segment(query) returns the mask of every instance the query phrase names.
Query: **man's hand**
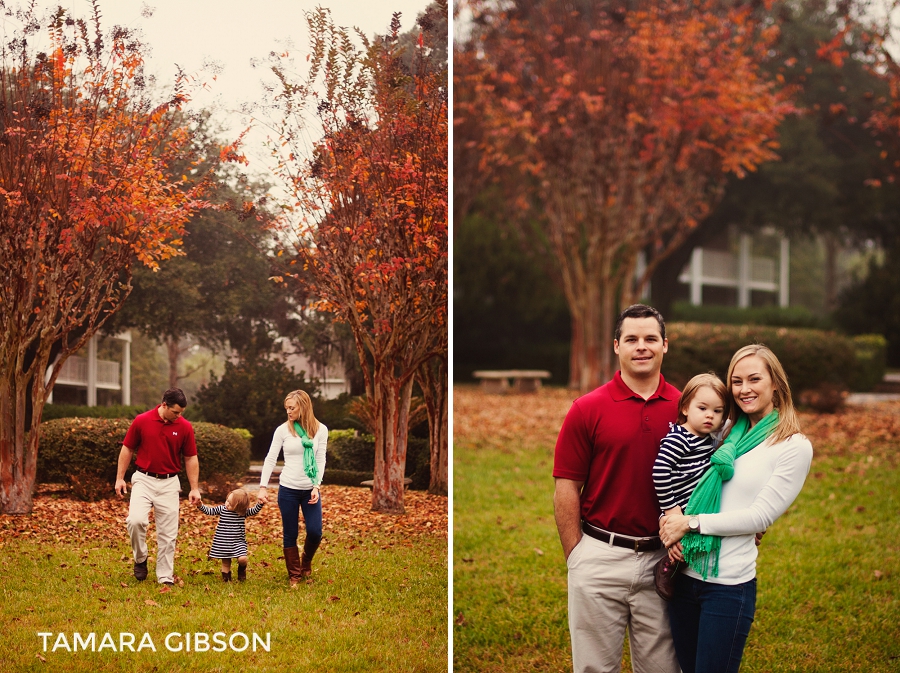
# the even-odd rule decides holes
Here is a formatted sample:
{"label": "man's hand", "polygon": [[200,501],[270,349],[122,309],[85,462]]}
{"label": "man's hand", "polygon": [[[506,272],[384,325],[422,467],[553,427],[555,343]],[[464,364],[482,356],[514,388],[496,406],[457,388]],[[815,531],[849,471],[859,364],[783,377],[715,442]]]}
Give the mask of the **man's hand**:
{"label": "man's hand", "polygon": [[200,505],[202,501],[201,495],[199,489],[192,489],[189,494],[189,500],[191,504],[196,505]]}
{"label": "man's hand", "polygon": [[119,497],[123,497],[127,492],[127,485],[124,479],[120,478],[115,481],[115,491]]}
{"label": "man's hand", "polygon": [[571,552],[582,538],[580,493],[584,482],[559,478],[555,478],[554,507],[555,518],[565,559],[567,560]]}

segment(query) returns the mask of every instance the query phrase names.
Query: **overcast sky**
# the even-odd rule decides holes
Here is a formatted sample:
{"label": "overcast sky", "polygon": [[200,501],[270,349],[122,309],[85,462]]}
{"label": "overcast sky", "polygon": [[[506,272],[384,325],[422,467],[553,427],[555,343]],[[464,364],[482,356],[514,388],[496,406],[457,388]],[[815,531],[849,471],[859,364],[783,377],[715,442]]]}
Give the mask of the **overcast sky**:
{"label": "overcast sky", "polygon": [[[427,0],[227,0],[99,0],[105,29],[118,25],[141,29],[152,50],[146,67],[163,86],[173,81],[177,63],[186,73],[198,72],[207,60],[222,66],[209,92],[193,94],[194,101],[205,106],[217,104],[220,118],[236,133],[248,121],[236,112],[242,102],[251,101],[259,96],[262,71],[251,67],[251,59],[264,59],[272,51],[281,51],[287,42],[292,42],[301,62],[309,41],[304,13],[319,5],[329,8],[336,23],[343,26],[360,28],[367,36],[387,33],[393,11],[402,12],[401,21],[403,33],[412,28],[418,15],[428,6]],[[89,0],[60,0],[57,2],[77,16],[90,17],[91,7]],[[258,147],[263,141],[262,130],[257,130],[248,140],[245,150],[252,162],[266,153]],[[143,16],[145,7],[153,11],[149,19]],[[38,0],[41,5],[57,4],[46,0]]]}

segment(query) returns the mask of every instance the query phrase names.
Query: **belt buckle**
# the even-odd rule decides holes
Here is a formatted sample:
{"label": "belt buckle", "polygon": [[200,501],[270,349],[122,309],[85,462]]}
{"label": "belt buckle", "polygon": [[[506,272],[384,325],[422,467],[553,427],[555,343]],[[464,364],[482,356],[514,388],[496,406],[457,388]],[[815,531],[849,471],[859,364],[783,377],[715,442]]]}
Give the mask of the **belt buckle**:
{"label": "belt buckle", "polygon": [[642,543],[648,542],[651,540],[648,538],[638,538],[634,540],[634,551],[636,552],[640,551],[640,547]]}

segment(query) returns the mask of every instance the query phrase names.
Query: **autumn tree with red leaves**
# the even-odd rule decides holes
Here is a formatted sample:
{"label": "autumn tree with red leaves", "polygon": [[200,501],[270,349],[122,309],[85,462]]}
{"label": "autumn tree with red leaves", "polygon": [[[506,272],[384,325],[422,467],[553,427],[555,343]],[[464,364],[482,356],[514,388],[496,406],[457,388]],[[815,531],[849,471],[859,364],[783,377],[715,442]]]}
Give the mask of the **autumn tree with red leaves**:
{"label": "autumn tree with red leaves", "polygon": [[[49,19],[36,16],[33,9],[7,13],[7,21],[24,26],[2,49],[0,80],[0,222],[3,238],[0,256],[0,512],[20,515],[31,511],[41,416],[46,400],[68,356],[79,350],[120,306],[130,291],[130,270],[135,260],[151,267],[176,254],[185,221],[204,204],[202,181],[188,186],[167,169],[187,157],[191,138],[178,111],[187,98],[180,88],[162,105],[152,105],[143,88],[142,47],[127,30],[117,27],[106,37],[100,31],[100,9],[95,2],[91,26],[60,8]],[[32,48],[45,30],[48,49],[41,53]],[[51,350],[59,354],[51,363]]]}
{"label": "autumn tree with red leaves", "polygon": [[[562,1],[496,3],[475,1],[468,4],[472,14],[470,37],[454,51],[467,54],[455,67],[455,129],[476,128],[474,138],[454,138],[467,143],[481,170],[501,174],[522,221],[534,223],[525,235],[553,264],[572,315],[571,385],[585,392],[607,381],[614,369],[610,341],[617,312],[636,299],[654,270],[719,199],[728,173],[740,175],[775,157],[777,123],[791,110],[786,94],[759,67],[777,31],[758,20],[749,5],[686,1],[619,3]],[[647,255],[642,275],[636,277],[639,253]]]}
{"label": "autumn tree with red leaves", "polygon": [[[441,64],[430,59],[432,41],[446,39],[430,29],[430,22],[423,19],[411,69],[401,60],[399,15],[395,14],[388,35],[371,41],[358,32],[359,48],[349,30],[335,26],[327,9],[319,9],[307,15],[310,32],[308,71],[303,77],[294,76],[288,54],[272,66],[280,83],[274,103],[281,115],[277,127],[280,162],[277,171],[295,199],[289,237],[304,268],[303,277],[319,300],[315,308],[332,312],[352,330],[375,420],[375,467],[372,507],[377,512],[402,513],[409,410],[414,379],[430,361],[446,361],[448,255],[447,110],[446,74]],[[423,374],[430,425],[444,426],[443,433],[432,431],[439,445],[431,447],[446,459],[447,367],[435,366]],[[443,397],[436,400],[433,391],[444,390]],[[446,16],[446,3],[435,5]]]}

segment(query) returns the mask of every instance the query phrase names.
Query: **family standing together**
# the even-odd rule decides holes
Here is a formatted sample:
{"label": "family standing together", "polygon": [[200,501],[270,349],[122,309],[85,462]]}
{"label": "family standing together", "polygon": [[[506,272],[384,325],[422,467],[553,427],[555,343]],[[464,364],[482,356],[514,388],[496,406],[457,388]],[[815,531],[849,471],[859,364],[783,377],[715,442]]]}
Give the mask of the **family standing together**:
{"label": "family standing together", "polygon": [[[126,526],[132,549],[134,577],[141,582],[148,577],[147,534],[150,510],[154,511],[157,534],[156,578],[160,584],[174,585],[174,558],[179,526],[179,497],[181,486],[178,477],[183,461],[190,487],[189,500],[205,514],[219,518],[208,558],[221,560],[222,581],[231,581],[232,559],[238,562],[238,581],[247,579],[248,552],[244,520],[258,513],[268,502],[268,485],[279,455],[283,454],[284,466],[280,476],[277,500],[282,522],[284,556],[289,582],[292,587],[312,574],[312,560],[322,539],[322,508],[320,488],[325,467],[328,429],[315,418],[310,397],[304,390],[291,391],[284,399],[287,421],[276,429],[263,467],[256,505],[250,507],[248,492],[242,489],[231,491],[223,505],[208,507],[202,503],[199,488],[199,460],[193,427],[182,415],[188,403],[183,391],[175,388],[166,391],[158,407],[137,416],[128,430],[118,457],[115,491],[121,497],[127,493],[126,473],[135,454],[135,471],[131,478],[132,489]],[[301,511],[306,531],[302,552],[297,547]]]}
{"label": "family standing together", "polygon": [[802,435],[784,370],[775,354],[763,345],[747,345],[733,355],[724,383],[711,373],[694,377],[681,392],[664,380],[660,370],[668,345],[663,317],[652,306],[632,305],[618,317],[613,345],[620,367],[611,381],[574,402],[559,433],[553,469],[555,517],[568,569],[568,607],[574,671],[619,672],[626,628],[635,672],[732,673],[738,671],[755,612],[757,547],[762,534],[792,503],[801,490],[812,459],[812,444]]}

